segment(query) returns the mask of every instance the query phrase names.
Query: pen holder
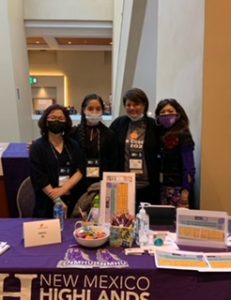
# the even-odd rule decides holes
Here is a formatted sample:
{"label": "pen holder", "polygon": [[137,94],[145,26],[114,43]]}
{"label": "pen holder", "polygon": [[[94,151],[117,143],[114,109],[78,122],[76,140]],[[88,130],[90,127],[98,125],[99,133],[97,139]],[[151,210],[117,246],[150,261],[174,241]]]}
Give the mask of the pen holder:
{"label": "pen holder", "polygon": [[125,227],[115,226],[111,226],[110,229],[109,243],[111,247],[121,247],[128,248],[132,247],[132,245],[134,240],[134,236],[135,230],[134,232],[134,227]]}

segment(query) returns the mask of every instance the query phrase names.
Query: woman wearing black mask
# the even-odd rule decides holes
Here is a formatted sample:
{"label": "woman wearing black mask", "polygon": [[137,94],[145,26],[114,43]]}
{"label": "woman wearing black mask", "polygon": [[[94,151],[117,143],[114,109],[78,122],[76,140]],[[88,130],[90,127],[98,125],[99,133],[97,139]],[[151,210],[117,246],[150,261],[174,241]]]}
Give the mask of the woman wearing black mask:
{"label": "woman wearing black mask", "polygon": [[74,139],[78,141],[84,154],[85,163],[86,167],[85,176],[81,182],[82,193],[86,192],[88,187],[94,183],[101,181],[103,172],[110,172],[118,170],[117,161],[117,147],[115,133],[102,123],[102,118],[104,111],[104,104],[102,98],[95,94],[89,94],[84,99],[81,106],[81,123],[77,127],[73,127],[70,136]]}
{"label": "woman wearing black mask", "polygon": [[110,127],[116,134],[119,144],[119,154],[118,159],[120,166],[120,171],[132,172],[136,173],[136,212],[138,209],[140,202],[148,202],[154,204],[158,204],[159,198],[158,173],[157,155],[158,151],[157,134],[157,129],[155,121],[153,118],[147,116],[147,114],[149,103],[147,96],[141,89],[133,88],[126,92],[123,98],[124,107],[127,115],[119,117],[113,121]]}
{"label": "woman wearing black mask", "polygon": [[194,152],[194,143],[189,128],[189,120],[182,106],[174,99],[164,99],[159,102],[155,111],[157,124],[159,129],[160,142],[161,146],[160,151],[160,170],[161,198],[161,204],[170,204],[179,207],[194,208],[193,193],[193,188],[195,172],[194,159],[193,150]]}
{"label": "woman wearing black mask", "polygon": [[81,179],[84,171],[83,164],[82,153],[77,142],[68,137],[67,136],[71,128],[72,124],[68,111],[63,106],[55,104],[48,107],[44,112],[38,123],[42,136],[32,143],[30,150],[30,160],[31,178],[35,193],[36,199],[36,203],[34,213],[34,217],[45,217],[49,218],[53,216],[53,206],[56,199],[60,197],[64,203],[67,212],[67,216],[70,216],[76,201],[76,195],[77,184]]}

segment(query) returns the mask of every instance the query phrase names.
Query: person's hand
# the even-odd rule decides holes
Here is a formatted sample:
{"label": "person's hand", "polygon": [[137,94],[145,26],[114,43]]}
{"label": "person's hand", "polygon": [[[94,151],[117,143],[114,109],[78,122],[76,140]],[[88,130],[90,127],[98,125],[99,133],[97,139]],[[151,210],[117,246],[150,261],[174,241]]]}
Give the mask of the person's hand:
{"label": "person's hand", "polygon": [[55,200],[63,195],[64,195],[65,192],[64,191],[62,188],[63,187],[55,187],[57,188],[53,188],[47,193],[50,198],[54,201]]}
{"label": "person's hand", "polygon": [[180,206],[182,207],[189,208],[189,191],[184,189],[181,191],[181,195]]}

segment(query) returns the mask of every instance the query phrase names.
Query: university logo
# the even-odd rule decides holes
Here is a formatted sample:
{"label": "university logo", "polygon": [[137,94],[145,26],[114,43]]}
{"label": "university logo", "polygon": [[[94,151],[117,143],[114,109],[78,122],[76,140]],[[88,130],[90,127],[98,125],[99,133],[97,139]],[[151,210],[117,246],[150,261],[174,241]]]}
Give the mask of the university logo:
{"label": "university logo", "polygon": [[13,292],[7,291],[7,288],[6,281],[9,277],[9,274],[4,274],[0,273],[0,300],[4,300],[4,297],[10,297],[22,300],[31,300],[32,284],[32,280],[38,277],[36,274],[14,274],[14,278],[19,280],[19,291]]}

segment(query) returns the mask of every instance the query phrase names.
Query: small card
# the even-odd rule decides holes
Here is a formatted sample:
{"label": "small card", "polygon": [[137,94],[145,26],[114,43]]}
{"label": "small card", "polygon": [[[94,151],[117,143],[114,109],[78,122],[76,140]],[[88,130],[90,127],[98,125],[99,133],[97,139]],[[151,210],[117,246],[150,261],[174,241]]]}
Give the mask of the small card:
{"label": "small card", "polygon": [[145,253],[145,250],[138,247],[136,248],[126,248],[125,251],[125,255],[141,255]]}
{"label": "small card", "polygon": [[52,244],[61,243],[61,236],[60,223],[59,219],[52,219],[50,220],[35,221],[29,222],[24,222],[23,225],[24,247],[29,247]]}

